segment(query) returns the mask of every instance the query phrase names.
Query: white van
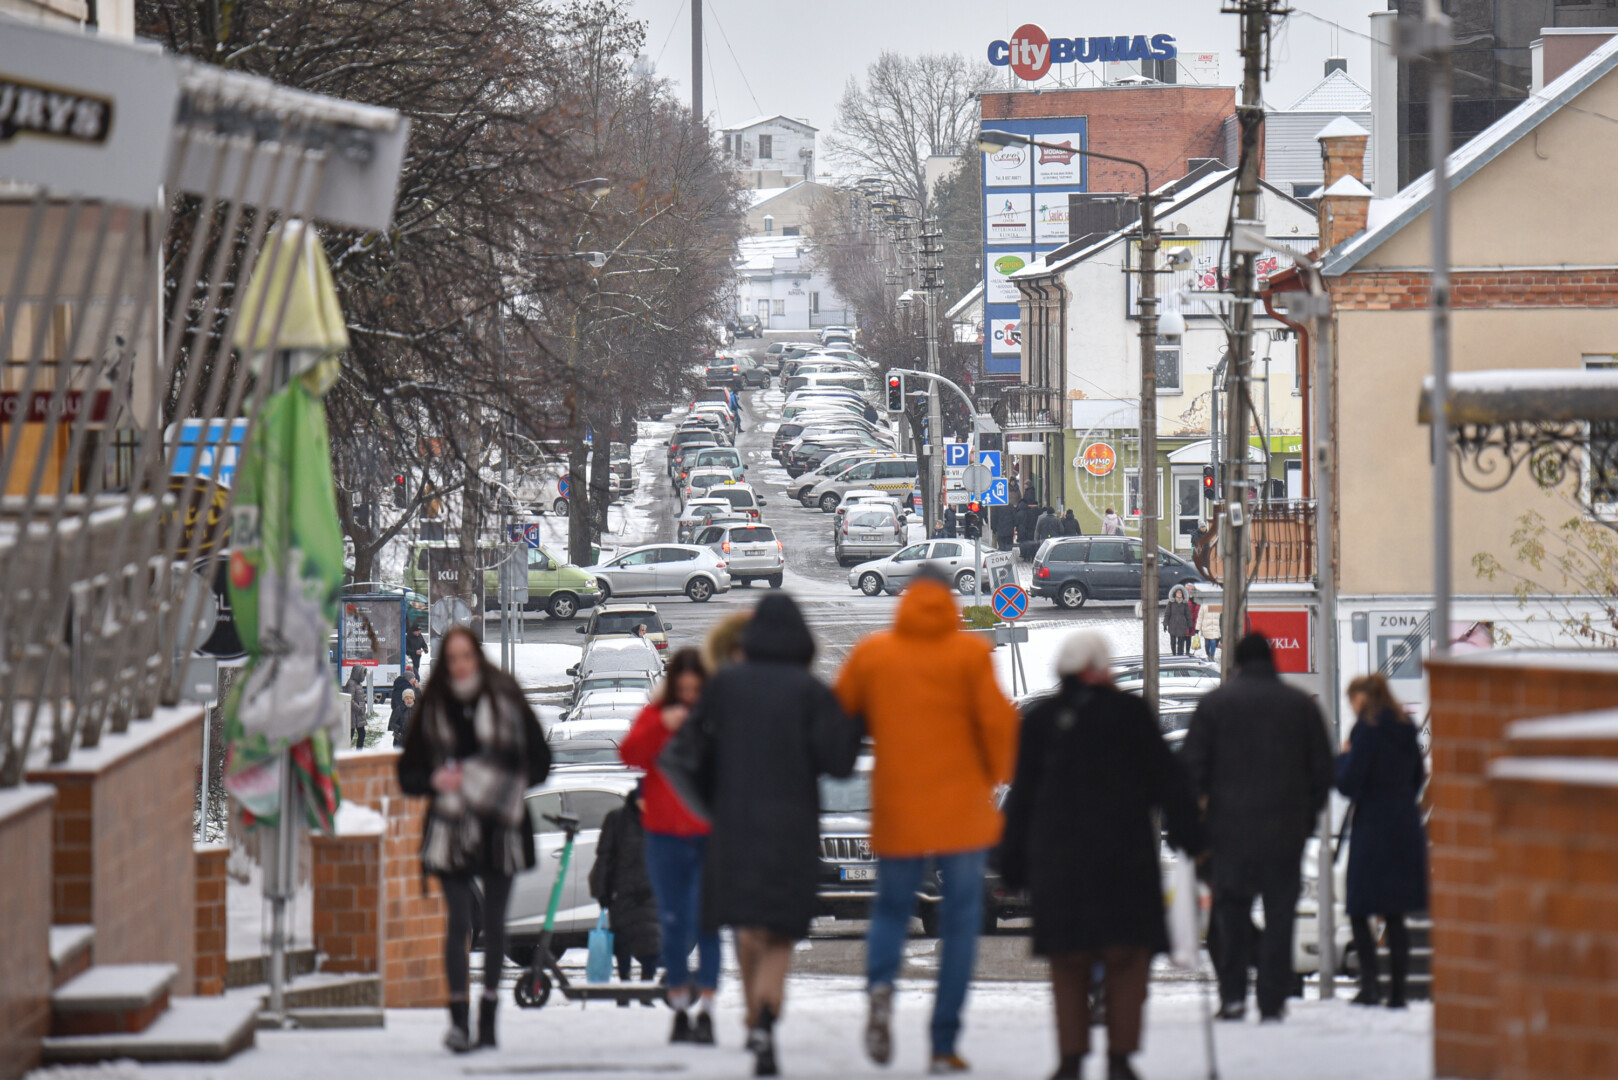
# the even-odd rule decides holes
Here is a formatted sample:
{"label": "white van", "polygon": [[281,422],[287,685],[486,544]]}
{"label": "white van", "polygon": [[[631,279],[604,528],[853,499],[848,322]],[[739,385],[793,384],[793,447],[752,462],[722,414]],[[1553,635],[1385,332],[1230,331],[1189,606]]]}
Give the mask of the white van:
{"label": "white van", "polygon": [[802,501],[807,505],[817,505],[825,514],[835,511],[845,493],[854,489],[873,489],[894,494],[900,498],[902,505],[908,505],[913,496],[918,470],[916,458],[894,454],[861,462],[833,477],[828,478],[818,483]]}

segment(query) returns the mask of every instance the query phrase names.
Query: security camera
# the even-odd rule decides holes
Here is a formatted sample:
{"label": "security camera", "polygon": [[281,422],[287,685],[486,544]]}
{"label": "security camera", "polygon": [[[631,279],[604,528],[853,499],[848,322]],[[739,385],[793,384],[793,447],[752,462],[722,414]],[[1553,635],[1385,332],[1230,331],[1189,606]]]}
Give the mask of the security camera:
{"label": "security camera", "polygon": [[1193,254],[1190,248],[1183,246],[1176,246],[1165,249],[1165,254],[1168,268],[1175,271],[1189,269],[1193,264]]}

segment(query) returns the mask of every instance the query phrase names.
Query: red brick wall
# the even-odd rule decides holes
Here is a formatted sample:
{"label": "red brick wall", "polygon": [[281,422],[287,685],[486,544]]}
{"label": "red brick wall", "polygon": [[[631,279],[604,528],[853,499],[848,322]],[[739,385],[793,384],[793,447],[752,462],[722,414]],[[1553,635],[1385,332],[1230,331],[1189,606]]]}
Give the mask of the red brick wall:
{"label": "red brick wall", "polygon": [[1441,1077],[1492,1078],[1498,1074],[1496,875],[1492,817],[1495,808],[1486,772],[1488,763],[1505,752],[1504,730],[1512,720],[1593,710],[1618,704],[1618,671],[1583,670],[1547,661],[1536,667],[1517,654],[1493,658],[1475,654],[1465,659],[1430,662],[1432,753],[1430,840],[1435,1074]]}
{"label": "red brick wall", "polygon": [[[1609,308],[1618,306],[1618,270],[1456,271],[1452,276],[1452,305],[1456,308]],[[1353,272],[1334,279],[1331,285],[1332,304],[1340,310],[1415,310],[1429,307],[1431,275],[1411,270]]]}
{"label": "red brick wall", "polygon": [[9,1080],[22,1075],[38,1064],[40,1040],[48,1031],[50,1023],[49,999],[52,988],[49,938],[51,914],[52,809],[54,793],[50,788],[18,788],[0,791],[0,1079]]}
{"label": "red brick wall", "polygon": [[178,986],[195,985],[195,857],[193,849],[196,772],[200,764],[200,708],[182,710],[164,709],[153,719],[136,721],[124,735],[105,735],[99,748],[77,751],[67,762],[28,773],[28,781],[53,784],[58,793],[53,834],[52,921],[57,924],[93,923],[96,930],[95,953],[98,963],[169,962],[179,966]]}
{"label": "red brick wall", "polygon": [[333,972],[375,974],[381,971],[381,871],[383,838],[382,834],[332,837],[314,836],[310,838],[313,888],[312,925],[315,947],[321,958],[321,970]]}
{"label": "red brick wall", "polygon": [[[1141,161],[1149,168],[1154,187],[1185,175],[1190,158],[1224,158],[1225,152],[1224,120],[1235,113],[1235,89],[1227,87],[1156,86],[989,93],[982,96],[982,116],[985,121],[1053,117],[1085,117],[1088,123],[1088,148]],[[1093,192],[1139,192],[1141,184],[1139,169],[1093,158],[1089,163],[1088,189]]]}
{"label": "red brick wall", "polygon": [[383,1001],[387,1007],[441,1006],[448,1002],[448,991],[442,961],[446,911],[435,879],[427,879],[425,895],[418,856],[427,801],[403,796],[396,777],[398,751],[340,752],[336,761],[344,798],[382,813],[386,821],[382,850],[382,899]]}
{"label": "red brick wall", "polygon": [[225,844],[198,844],[195,848],[195,942],[196,958],[195,995],[218,995],[224,993],[227,964],[227,862],[230,848]]}

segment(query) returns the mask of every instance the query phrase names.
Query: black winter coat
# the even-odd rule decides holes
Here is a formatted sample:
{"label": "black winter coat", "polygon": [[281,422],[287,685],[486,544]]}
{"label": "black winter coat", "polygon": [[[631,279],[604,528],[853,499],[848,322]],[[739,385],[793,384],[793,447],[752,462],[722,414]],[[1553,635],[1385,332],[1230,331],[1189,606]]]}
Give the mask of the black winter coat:
{"label": "black winter coat", "polygon": [[1385,915],[1427,910],[1427,843],[1417,801],[1426,777],[1415,726],[1386,711],[1373,720],[1360,719],[1351,732],[1350,750],[1337,758],[1337,789],[1353,801],[1346,906],[1350,916]]}
{"label": "black winter coat", "polygon": [[1215,881],[1221,877],[1221,867],[1233,868],[1238,863],[1275,860],[1297,865],[1332,785],[1333,759],[1322,715],[1310,696],[1281,681],[1269,661],[1244,664],[1233,678],[1200,700],[1180,754],[1198,793],[1207,799],[1206,815]]}
{"label": "black winter coat", "polygon": [[1003,543],[1008,543],[1012,540],[1015,530],[1015,511],[1006,506],[991,507],[990,514],[993,534],[997,540]]}
{"label": "black winter coat", "polygon": [[607,909],[616,952],[638,958],[656,958],[661,950],[659,913],[645,861],[645,833],[637,804],[631,799],[624,807],[607,813],[602,825],[594,863],[589,874],[590,895]]}
{"label": "black winter coat", "polygon": [[1015,516],[1017,540],[1021,543],[1027,543],[1033,541],[1035,537],[1039,516],[1039,510],[1031,503],[1024,503],[1017,509]]}
{"label": "black winter coat", "polygon": [[743,635],[744,661],[724,668],[709,681],[700,702],[664,753],[678,755],[677,743],[706,740],[712,789],[707,799],[712,827],[704,864],[703,927],[763,927],[794,940],[805,937],[818,908],[816,891],[820,860],[818,779],[823,775],[846,778],[853,770],[863,732],[860,724],[845,715],[829,688],[807,671],[815,645],[796,605],[785,594],[771,594],[761,600]]}
{"label": "black winter coat", "polygon": [[1007,802],[1000,870],[1007,885],[1031,889],[1034,954],[1049,956],[1113,946],[1145,947],[1157,953],[1167,949],[1157,827],[1152,812],[1161,810],[1173,845],[1194,855],[1202,850],[1203,836],[1189,779],[1164,741],[1145,701],[1116,689],[1067,684],[1057,696],[1040,702],[1024,717],[1016,775]]}
{"label": "black winter coat", "polygon": [[1061,522],[1054,513],[1048,510],[1037,518],[1035,528],[1035,539],[1041,542],[1047,539],[1060,535]]}
{"label": "black winter coat", "polygon": [[1073,536],[1082,535],[1082,531],[1072,511],[1068,510],[1061,521],[1061,535],[1066,536]]}

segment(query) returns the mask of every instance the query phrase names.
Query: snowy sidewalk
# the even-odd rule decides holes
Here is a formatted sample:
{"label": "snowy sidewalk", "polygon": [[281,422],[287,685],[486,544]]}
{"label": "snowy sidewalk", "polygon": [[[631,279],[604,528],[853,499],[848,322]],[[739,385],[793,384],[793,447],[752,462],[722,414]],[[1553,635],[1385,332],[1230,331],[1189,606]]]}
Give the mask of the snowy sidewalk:
{"label": "snowy sidewalk", "polygon": [[[722,994],[717,1049],[667,1046],[668,1010],[552,1004],[541,1010],[520,1012],[505,997],[501,1011],[502,1047],[499,1051],[452,1059],[439,1045],[445,1018],[441,1010],[389,1010],[385,1030],[259,1032],[257,1046],[224,1065],[108,1065],[84,1070],[62,1069],[32,1074],[140,1080],[283,1080],[288,1076],[306,1080],[435,1080],[446,1076],[735,1077],[751,1076],[751,1059],[742,1051],[739,987],[731,981]],[[1295,1001],[1284,1025],[1220,1024],[1216,1029],[1220,1075],[1231,1080],[1362,1080],[1415,1080],[1431,1076],[1431,1009],[1422,1003],[1405,1012],[1356,1008],[1342,1001]],[[785,1020],[778,1032],[784,1076],[853,1078],[920,1075],[924,1070],[928,997],[916,985],[903,986],[898,1004],[896,1061],[889,1069],[877,1071],[860,1052],[865,997],[853,979],[800,977],[789,983]],[[1047,1077],[1055,1066],[1054,1034],[1048,989],[1041,983],[979,983],[972,992],[961,1049],[979,1077]],[[1145,1051],[1135,1059],[1143,1080],[1202,1080],[1206,1075],[1201,997],[1195,985],[1155,983],[1148,1009]],[[1094,1052],[1085,1075],[1098,1078],[1105,1069]]]}

